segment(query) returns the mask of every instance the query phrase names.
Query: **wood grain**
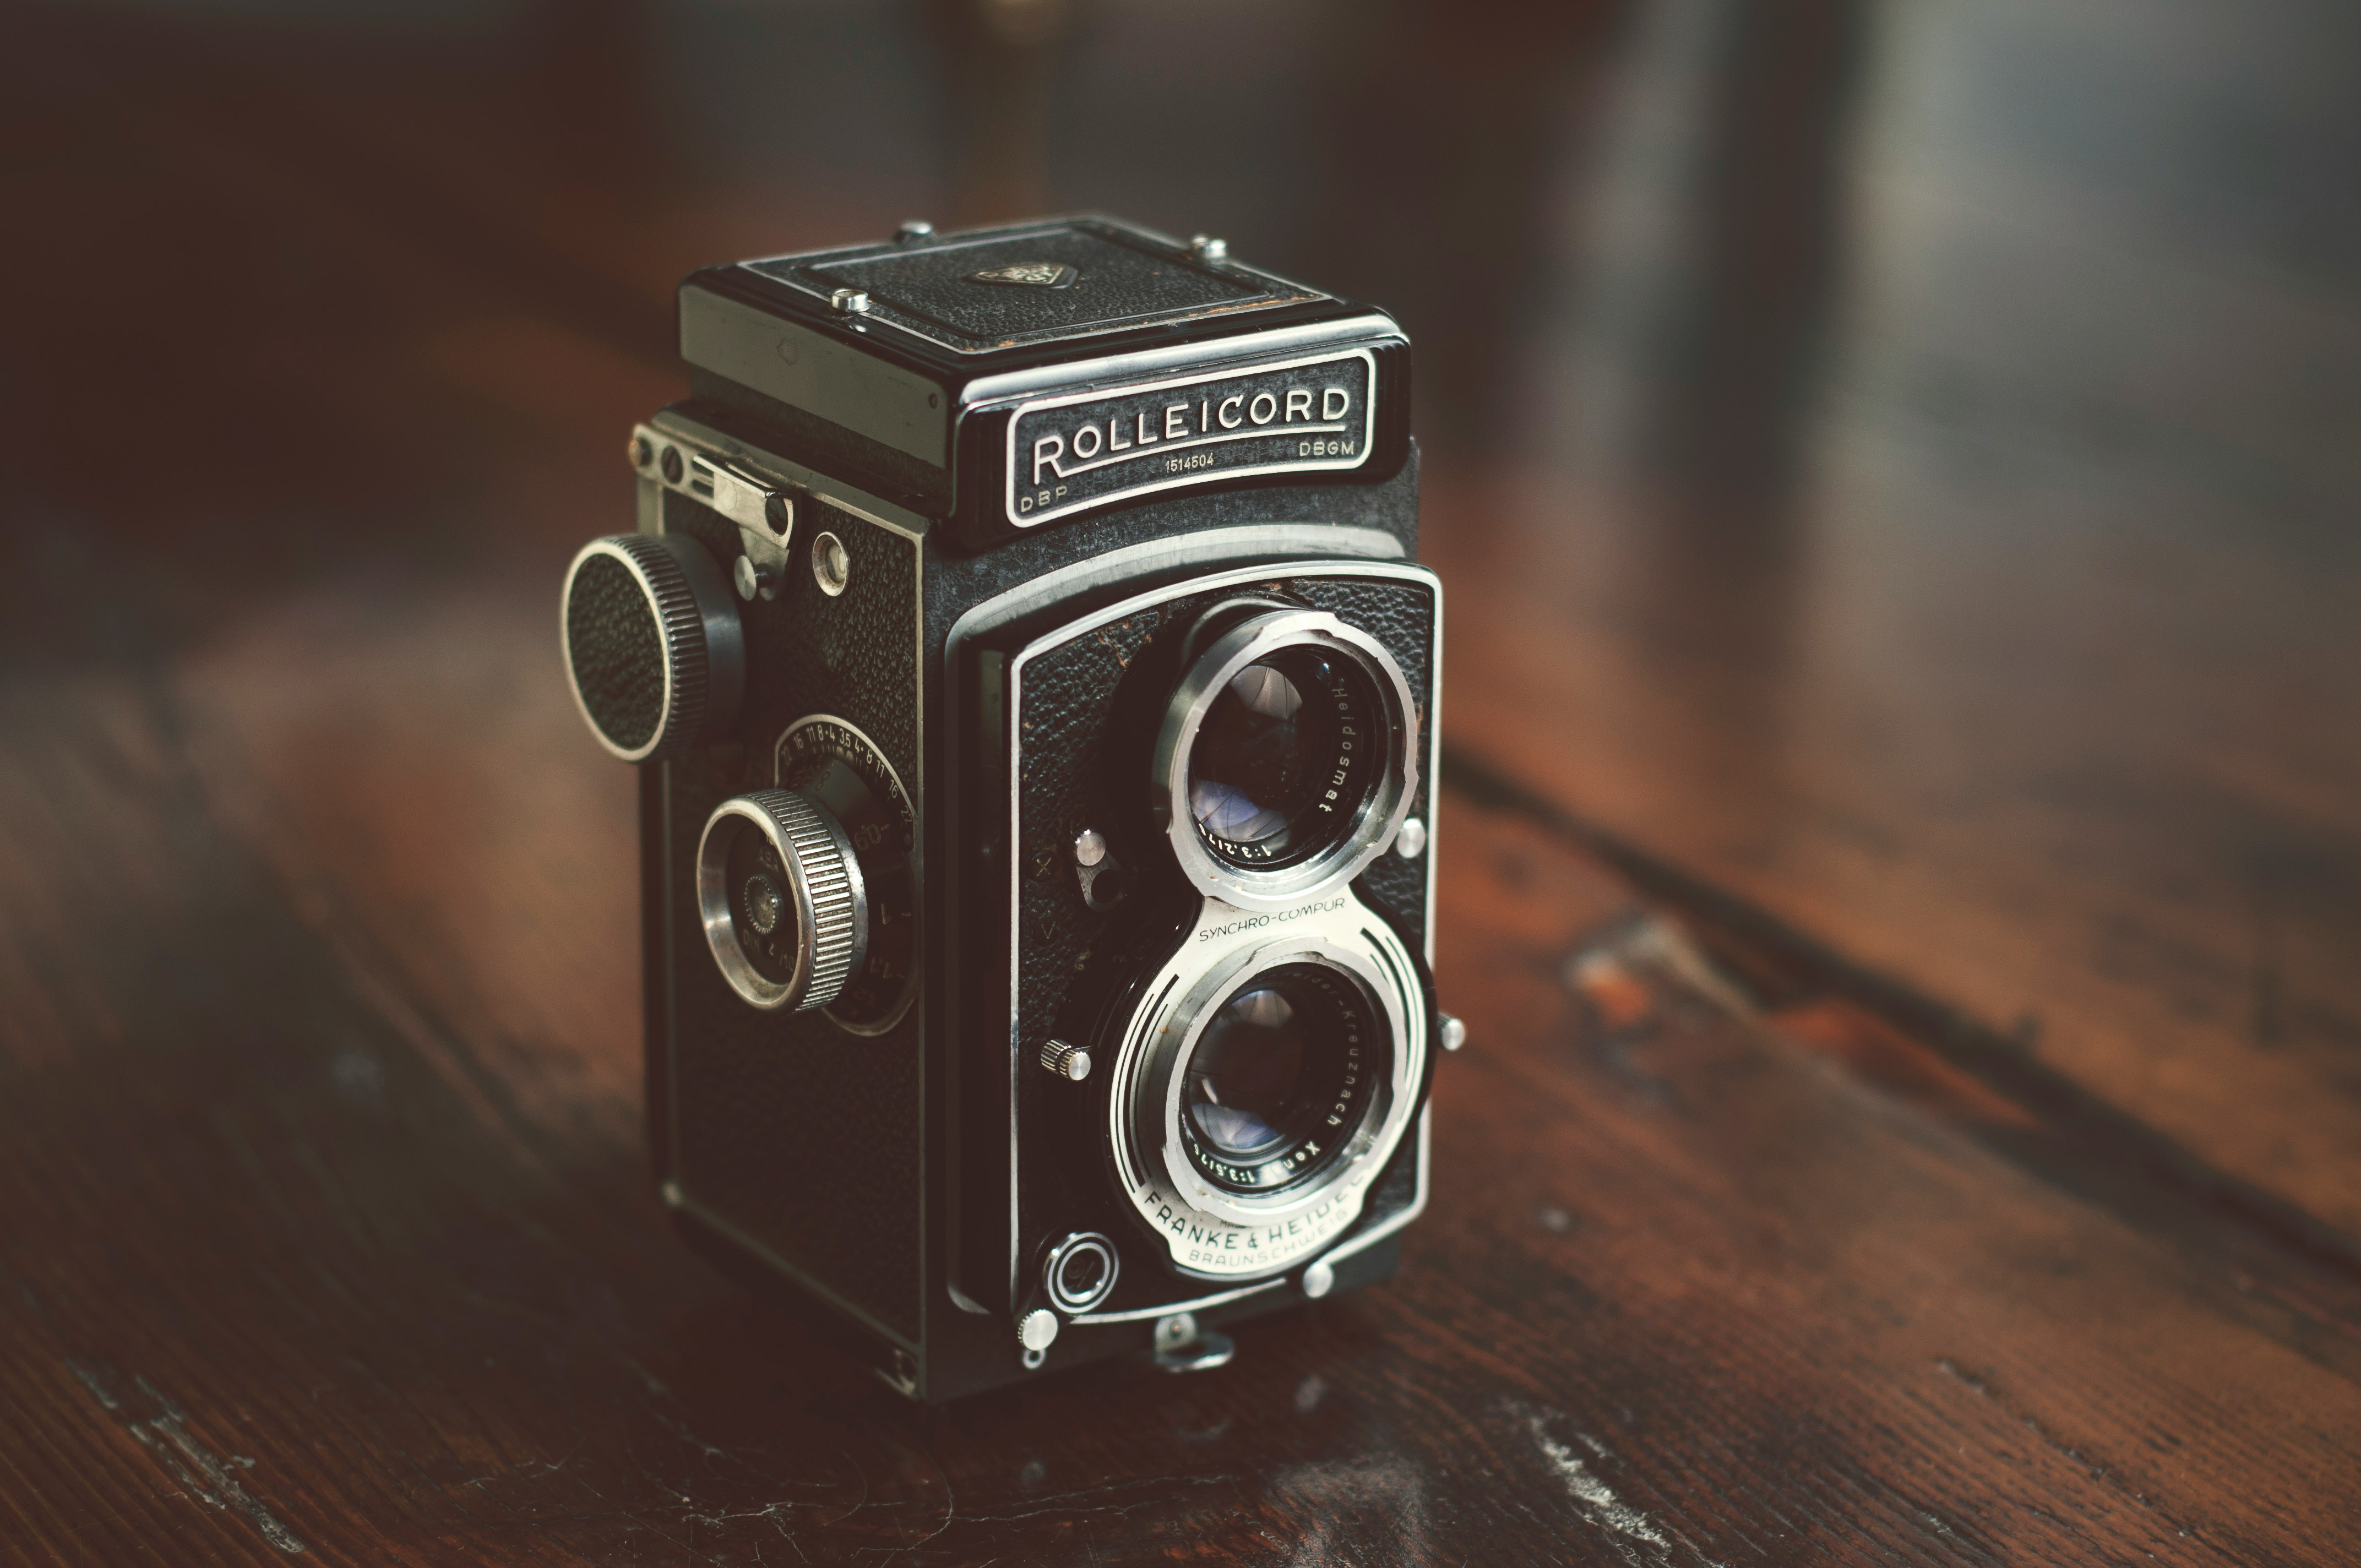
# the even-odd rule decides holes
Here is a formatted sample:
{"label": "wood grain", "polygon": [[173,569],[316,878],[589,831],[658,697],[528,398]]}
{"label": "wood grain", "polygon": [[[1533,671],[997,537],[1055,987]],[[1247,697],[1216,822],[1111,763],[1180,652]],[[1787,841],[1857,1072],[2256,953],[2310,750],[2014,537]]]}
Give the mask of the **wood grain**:
{"label": "wood grain", "polygon": [[[0,135],[44,155],[0,165],[0,195],[45,236],[1,255],[0,469],[0,1559],[49,1563],[2277,1563],[2340,1561],[2361,1523],[2361,1273],[2353,1248],[2351,618],[2344,405],[2352,272],[2335,216],[2277,229],[2341,142],[2300,137],[2268,202],[2088,126],[1974,110],[2008,39],[2042,40],[2168,119],[2199,60],[2271,126],[2343,125],[2319,74],[2342,22],[2285,0],[2222,52],[2194,10],[2125,33],[2091,6],[1914,13],[1881,31],[1850,5],[1555,16],[1487,102],[1480,48],[1414,6],[1359,37],[1348,71],[1290,33],[1261,58],[1347,129],[1300,144],[1383,203],[1326,199],[1239,251],[1382,295],[1440,356],[1427,540],[1451,587],[1440,982],[1474,1039],[1437,1074],[1434,1197],[1394,1285],[1248,1326],[1232,1368],[1180,1380],[1129,1365],[926,1412],[818,1349],[693,1259],[647,1194],[638,1123],[631,781],[576,733],[549,625],[561,562],[628,505],[616,434],[675,391],[660,305],[675,274],[714,256],[884,231],[925,183],[874,137],[819,178],[685,167],[648,27],[710,71],[719,44],[663,9],[423,40],[29,13],[0,56]],[[1213,90],[1273,115],[1266,78],[1141,69],[1155,27],[1115,8],[1070,35],[1109,141]],[[1716,266],[1648,249],[1681,229],[1608,221],[1681,167],[1619,115],[1674,101],[1748,155],[1696,166]],[[1465,276],[1489,253],[1515,255],[1536,328],[1512,334]],[[1448,211],[1462,224],[1443,266],[1353,225]],[[834,38],[848,71],[920,71],[865,21]],[[1204,192],[1179,177],[1115,203],[1162,219]],[[1490,137],[1519,142],[1471,198],[1459,150]],[[1604,302],[1702,335],[1601,336]],[[1291,170],[1236,202],[1293,213]]]}
{"label": "wood grain", "polygon": [[[1769,217],[1709,159],[1686,188],[1606,129],[1592,132],[1588,227],[1520,368],[1550,414],[1479,465],[1431,465],[1430,552],[1454,587],[1452,712],[1471,754],[1587,820],[1972,1017],[2235,1179],[2361,1237],[2361,563],[2349,525],[2361,488],[2350,431],[2361,414],[2361,229],[2324,192],[2353,176],[2354,100],[2328,86],[2353,43],[2350,16],[2298,1],[2262,6],[2228,39],[2191,6],[2138,22],[2102,7],[1991,5],[1899,16],[1863,47],[1833,211],[1792,165]],[[1696,65],[1707,103],[1745,113],[1745,73]],[[1779,281],[1752,258],[1808,252],[1816,220],[1830,259]],[[1729,263],[1664,251],[1655,235],[1723,233]],[[1631,69],[1683,70],[1678,38],[1664,44]]]}
{"label": "wood grain", "polygon": [[[831,1562],[900,1550],[920,1563],[1184,1551],[1245,1561],[1926,1559],[2288,1561],[2361,1524],[2341,1476],[2361,1445],[2350,1319],[2296,1333],[2183,1252],[2031,1177],[1974,1136],[1973,1116],[1834,1069],[1795,1003],[1752,1017],[1759,991],[1542,831],[1460,805],[1453,814],[1443,982],[1466,1009],[1477,1045],[1445,1065],[1437,1104],[1438,1193],[1400,1285],[1251,1330],[1235,1368],[1193,1381],[1118,1370],[931,1416],[875,1392],[681,1254],[644,1191],[632,1116],[631,1009],[600,1006],[629,942],[629,804],[601,762],[560,746],[556,704],[514,698],[544,662],[540,584],[521,574],[500,593],[471,578],[382,607],[266,615],[242,645],[150,685],[125,671],[13,711],[6,818],[93,850],[75,877],[11,833],[12,911],[36,888],[81,900],[10,936],[34,955],[43,1012],[105,1011],[42,1051],[11,1036],[10,1180],[10,1402],[47,1441],[10,1449],[16,1507],[44,1557],[115,1562],[269,1559],[276,1530],[327,1560],[544,1559],[756,1561],[764,1548]],[[168,932],[126,986],[104,961],[132,878],[151,930]],[[498,780],[521,758],[564,828],[511,830]],[[413,745],[409,714],[433,714],[443,743]]]}

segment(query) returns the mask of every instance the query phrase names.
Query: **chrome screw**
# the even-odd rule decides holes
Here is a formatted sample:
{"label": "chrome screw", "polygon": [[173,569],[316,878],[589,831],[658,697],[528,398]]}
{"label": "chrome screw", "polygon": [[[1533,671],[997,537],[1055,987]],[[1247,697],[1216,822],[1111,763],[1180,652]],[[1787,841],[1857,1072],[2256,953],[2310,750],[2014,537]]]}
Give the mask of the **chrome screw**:
{"label": "chrome screw", "polygon": [[865,291],[848,288],[840,288],[831,292],[830,302],[833,308],[841,313],[858,314],[869,313],[872,307],[870,297]]}
{"label": "chrome screw", "polygon": [[733,566],[733,582],[740,599],[750,602],[759,596],[764,601],[774,601],[779,591],[781,574],[775,565],[758,565],[749,557],[741,555]]}
{"label": "chrome screw", "polygon": [[897,242],[906,244],[916,243],[933,237],[936,231],[932,224],[923,220],[906,220],[898,227],[895,237]]}
{"label": "chrome screw", "polygon": [[1072,847],[1073,857],[1078,864],[1085,868],[1098,865],[1106,856],[1107,847],[1104,837],[1094,828],[1085,828],[1077,835]]}
{"label": "chrome screw", "polygon": [[1087,1078],[1093,1063],[1088,1050],[1079,1046],[1052,1038],[1043,1042],[1038,1056],[1041,1066],[1054,1076],[1071,1081],[1082,1081]]}
{"label": "chrome screw", "polygon": [[1301,1287],[1306,1297],[1316,1299],[1324,1297],[1334,1288],[1334,1277],[1333,1267],[1324,1261],[1316,1261],[1306,1268],[1301,1277]]}
{"label": "chrome screw", "polygon": [[1200,234],[1192,236],[1190,243],[1191,251],[1199,260],[1206,262],[1222,262],[1227,259],[1226,240]]}
{"label": "chrome screw", "polygon": [[1457,1052],[1466,1043],[1467,1032],[1464,1020],[1447,1014],[1440,1015],[1440,1042],[1445,1052]]}
{"label": "chrome screw", "polygon": [[1410,817],[1403,822],[1398,831],[1393,847],[1396,853],[1406,860],[1414,860],[1424,852],[1428,840],[1428,832],[1423,821],[1417,817]]}
{"label": "chrome screw", "polygon": [[1034,1309],[1018,1321],[1018,1337],[1024,1365],[1030,1370],[1043,1365],[1047,1351],[1058,1335],[1060,1325],[1057,1314],[1047,1309]]}

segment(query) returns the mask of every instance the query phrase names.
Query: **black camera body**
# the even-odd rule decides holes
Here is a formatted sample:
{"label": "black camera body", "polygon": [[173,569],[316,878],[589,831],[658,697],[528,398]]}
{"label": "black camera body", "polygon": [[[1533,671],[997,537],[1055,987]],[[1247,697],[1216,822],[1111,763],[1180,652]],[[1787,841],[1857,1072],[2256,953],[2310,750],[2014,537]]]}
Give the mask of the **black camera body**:
{"label": "black camera body", "polygon": [[658,1190],[688,1238],[915,1397],[938,1402],[1109,1354],[1145,1350],[1180,1368],[1225,1359],[1224,1322],[1387,1277],[1425,1195],[1427,1080],[1458,1026],[1437,1013],[1430,971],[1440,585],[1416,556],[1409,343],[1389,316],[1229,260],[1224,247],[1085,217],[941,236],[916,224],[887,243],[700,270],[681,285],[680,328],[692,393],[633,432],[639,530],[587,545],[567,575],[562,620],[568,677],[596,738],[640,765],[648,1119]]}

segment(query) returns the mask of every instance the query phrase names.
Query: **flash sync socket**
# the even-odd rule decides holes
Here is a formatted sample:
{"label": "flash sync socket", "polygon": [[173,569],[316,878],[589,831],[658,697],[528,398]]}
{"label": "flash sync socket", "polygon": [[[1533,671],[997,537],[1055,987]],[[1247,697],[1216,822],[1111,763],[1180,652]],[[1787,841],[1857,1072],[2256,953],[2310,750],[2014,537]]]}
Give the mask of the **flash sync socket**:
{"label": "flash sync socket", "polygon": [[1057,1310],[1071,1317],[1095,1309],[1112,1294],[1119,1274],[1119,1259],[1111,1239],[1094,1231],[1069,1234],[1045,1261],[1043,1275],[1045,1288]]}

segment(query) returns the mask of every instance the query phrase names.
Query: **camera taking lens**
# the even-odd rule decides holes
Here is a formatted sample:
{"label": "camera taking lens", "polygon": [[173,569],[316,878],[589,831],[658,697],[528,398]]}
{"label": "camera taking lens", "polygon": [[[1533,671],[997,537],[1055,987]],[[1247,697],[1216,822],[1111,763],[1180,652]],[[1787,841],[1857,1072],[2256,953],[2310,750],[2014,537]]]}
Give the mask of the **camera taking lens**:
{"label": "camera taking lens", "polygon": [[1183,1069],[1182,1136],[1199,1170],[1224,1188],[1241,1192],[1274,1192],[1315,1174],[1356,1127],[1371,1065],[1367,1054],[1382,1047],[1367,1003],[1353,983],[1329,969],[1294,963],[1257,976],[1216,1009]]}

